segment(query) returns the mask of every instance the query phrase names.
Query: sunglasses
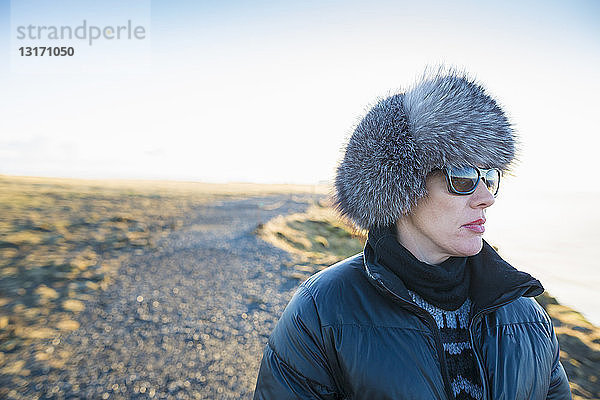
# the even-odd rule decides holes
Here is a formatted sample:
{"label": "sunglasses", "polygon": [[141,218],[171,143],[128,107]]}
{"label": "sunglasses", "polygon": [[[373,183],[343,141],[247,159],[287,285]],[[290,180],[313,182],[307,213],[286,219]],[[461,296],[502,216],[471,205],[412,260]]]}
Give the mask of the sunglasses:
{"label": "sunglasses", "polygon": [[468,167],[446,167],[443,169],[446,179],[448,189],[450,193],[461,195],[467,195],[471,194],[475,191],[480,180],[483,179],[488,190],[489,190],[495,198],[498,192],[501,174],[499,170],[495,168],[487,169],[477,168],[479,167],[466,166]]}

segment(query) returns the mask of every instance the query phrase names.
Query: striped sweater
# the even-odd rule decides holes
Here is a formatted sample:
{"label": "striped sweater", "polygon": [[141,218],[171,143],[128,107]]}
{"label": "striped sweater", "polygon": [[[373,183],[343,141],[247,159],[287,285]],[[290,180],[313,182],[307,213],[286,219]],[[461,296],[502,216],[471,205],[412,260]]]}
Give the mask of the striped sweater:
{"label": "striped sweater", "polygon": [[430,304],[416,293],[409,290],[410,295],[415,303],[431,315],[439,328],[451,385],[456,400],[482,400],[482,387],[469,337],[468,328],[472,303],[468,297],[461,307],[454,311],[449,311],[438,308]]}

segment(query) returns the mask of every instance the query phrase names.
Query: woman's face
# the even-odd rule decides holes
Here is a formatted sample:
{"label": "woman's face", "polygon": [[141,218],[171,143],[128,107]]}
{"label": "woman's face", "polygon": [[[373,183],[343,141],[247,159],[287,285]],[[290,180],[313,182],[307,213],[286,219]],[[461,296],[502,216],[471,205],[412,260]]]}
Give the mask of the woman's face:
{"label": "woman's face", "polygon": [[452,256],[469,256],[477,254],[481,249],[485,218],[485,209],[494,203],[494,198],[487,188],[484,182],[480,181],[474,193],[467,195],[460,195],[452,194],[447,190],[445,178],[442,172],[434,172],[427,177],[426,184],[428,195],[420,199],[409,215],[402,218],[397,222],[398,234],[398,239],[417,259],[430,264],[438,264]]}

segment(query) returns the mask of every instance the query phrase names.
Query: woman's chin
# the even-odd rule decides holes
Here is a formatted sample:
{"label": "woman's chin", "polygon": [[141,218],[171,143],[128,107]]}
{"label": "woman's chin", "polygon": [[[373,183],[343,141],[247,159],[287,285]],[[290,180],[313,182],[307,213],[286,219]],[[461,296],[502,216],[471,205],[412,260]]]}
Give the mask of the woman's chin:
{"label": "woman's chin", "polygon": [[467,257],[472,256],[478,254],[481,250],[483,246],[483,241],[481,236],[477,236],[479,237],[471,238],[467,239],[462,242],[459,248],[460,256]]}

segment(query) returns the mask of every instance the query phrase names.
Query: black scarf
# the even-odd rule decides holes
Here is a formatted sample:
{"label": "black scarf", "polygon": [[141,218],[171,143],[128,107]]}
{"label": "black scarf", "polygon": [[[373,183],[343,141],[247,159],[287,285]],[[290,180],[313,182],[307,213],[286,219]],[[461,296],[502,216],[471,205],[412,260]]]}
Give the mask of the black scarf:
{"label": "black scarf", "polygon": [[397,241],[395,226],[390,227],[373,229],[369,232],[368,240],[376,255],[382,264],[394,272],[403,282],[408,289],[417,293],[428,302],[441,309],[454,311],[462,305],[469,295],[470,280],[471,276],[466,257],[451,257],[438,265],[431,265],[419,260]]}

